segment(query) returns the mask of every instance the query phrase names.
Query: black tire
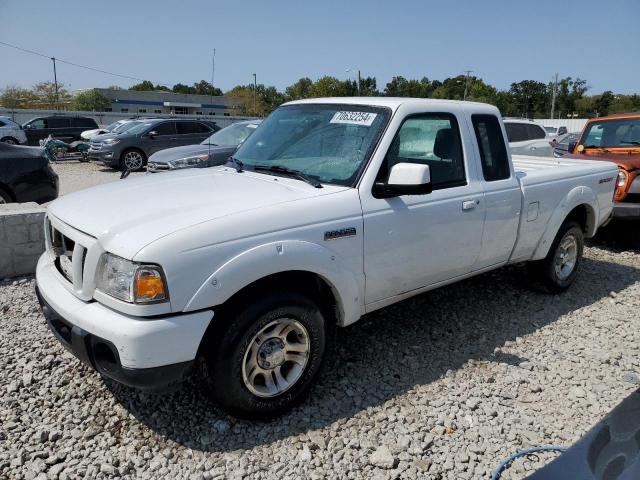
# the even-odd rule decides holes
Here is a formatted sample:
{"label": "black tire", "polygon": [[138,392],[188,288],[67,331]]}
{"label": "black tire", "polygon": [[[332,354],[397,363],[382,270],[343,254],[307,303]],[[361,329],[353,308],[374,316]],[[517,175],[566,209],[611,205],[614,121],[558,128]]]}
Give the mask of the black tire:
{"label": "black tire", "polygon": [[[226,313],[232,320],[227,327],[208,342],[204,349],[205,371],[209,392],[214,401],[234,416],[245,418],[264,419],[272,418],[288,410],[304,399],[320,369],[325,355],[326,343],[326,318],[319,307],[305,296],[297,293],[277,292],[258,299],[254,303],[239,308],[236,314]],[[251,347],[256,335],[271,324],[282,319],[291,319],[300,323],[307,331],[309,348],[306,364],[296,380],[283,392],[267,398],[258,395],[250,391],[243,376],[243,367],[251,353]]]}
{"label": "black tire", "polygon": [[10,195],[1,188],[0,189],[0,204],[14,203],[13,202],[13,200]]}
{"label": "black tire", "polygon": [[[548,254],[546,258],[542,260],[529,263],[530,270],[534,277],[549,291],[553,293],[558,293],[567,289],[574,281],[579,269],[582,260],[584,245],[584,235],[581,226],[576,222],[572,220],[566,220],[560,228],[551,246]],[[575,249],[576,256],[575,261],[571,269],[561,274],[556,267],[556,261],[563,250],[562,245],[570,237],[575,241]],[[561,271],[565,267],[559,266]]]}
{"label": "black tire", "polygon": [[15,138],[11,137],[6,137],[1,140],[0,141],[7,144],[14,145],[18,145],[19,143]]}
{"label": "black tire", "polygon": [[[138,171],[142,170],[147,163],[147,158],[144,152],[134,148],[123,151],[120,157],[120,166],[121,170],[125,170]],[[128,164],[130,154],[131,156],[136,155],[140,160],[139,164],[137,161],[135,168],[129,168]]]}

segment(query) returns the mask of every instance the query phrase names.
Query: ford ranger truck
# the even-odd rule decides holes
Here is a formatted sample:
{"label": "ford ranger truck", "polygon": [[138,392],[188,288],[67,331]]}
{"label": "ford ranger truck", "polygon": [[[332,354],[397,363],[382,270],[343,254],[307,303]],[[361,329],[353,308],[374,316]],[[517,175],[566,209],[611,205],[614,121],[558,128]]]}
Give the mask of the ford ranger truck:
{"label": "ford ranger truck", "polygon": [[569,146],[569,152],[573,153],[566,158],[610,161],[617,164],[619,169],[616,180],[616,189],[613,213],[614,218],[631,219],[640,219],[640,113],[634,113],[595,118],[588,121],[583,130],[577,142]]}
{"label": "ford ranger truck", "polygon": [[320,370],[331,329],[353,324],[365,314],[429,290],[513,263],[530,262],[534,273],[554,293],[569,288],[579,271],[585,237],[592,237],[611,214],[617,167],[609,162],[510,156],[500,112],[487,104],[439,100],[360,97],[315,99],[287,103],[273,112],[242,145],[226,165],[125,179],[63,196],[49,206],[45,219],[46,249],[37,266],[37,294],[52,332],[75,356],[105,376],[135,388],[158,389],[180,383],[191,370],[199,371],[212,398],[236,416],[265,418],[280,414],[302,399]]}

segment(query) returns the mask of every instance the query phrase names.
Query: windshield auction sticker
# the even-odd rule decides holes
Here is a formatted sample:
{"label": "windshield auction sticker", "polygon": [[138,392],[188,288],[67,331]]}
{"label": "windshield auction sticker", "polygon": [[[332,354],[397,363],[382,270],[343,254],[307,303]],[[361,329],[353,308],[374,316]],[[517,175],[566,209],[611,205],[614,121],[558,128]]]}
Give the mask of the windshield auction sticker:
{"label": "windshield auction sticker", "polygon": [[377,115],[376,113],[365,112],[347,111],[337,111],[329,122],[331,123],[350,124],[366,126],[371,126]]}

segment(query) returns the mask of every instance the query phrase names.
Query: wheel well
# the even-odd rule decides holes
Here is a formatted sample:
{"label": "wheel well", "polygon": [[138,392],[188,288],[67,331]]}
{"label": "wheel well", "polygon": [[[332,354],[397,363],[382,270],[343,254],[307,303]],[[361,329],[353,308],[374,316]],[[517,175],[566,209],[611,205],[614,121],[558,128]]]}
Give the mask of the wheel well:
{"label": "wheel well", "polygon": [[593,228],[592,223],[596,220],[593,218],[593,214],[589,207],[585,204],[582,204],[575,207],[569,214],[566,219],[576,221],[581,227],[584,233],[586,233]]}
{"label": "wheel well", "polygon": [[13,140],[14,141],[17,143],[19,143],[17,139],[16,138],[9,135],[9,136],[2,137],[0,140],[0,142],[3,142],[9,139]]}
{"label": "wheel well", "polygon": [[132,151],[136,151],[142,154],[143,157],[146,161],[147,157],[147,156],[143,150],[139,148],[135,147],[128,147],[121,152],[120,158],[122,158],[127,152]]}
{"label": "wheel well", "polygon": [[201,342],[198,355],[200,357],[201,349],[213,338],[217,338],[228,324],[233,312],[250,302],[252,297],[263,296],[270,292],[286,290],[303,294],[307,296],[316,303],[330,323],[330,329],[339,323],[341,314],[338,299],[333,290],[332,286],[322,277],[312,272],[304,271],[288,271],[273,274],[255,281],[238,291],[223,304],[215,308],[216,315],[210,324]]}
{"label": "wheel well", "polygon": [[271,291],[284,290],[296,292],[306,295],[317,304],[322,309],[324,314],[329,316],[335,324],[338,319],[338,301],[330,284],[322,277],[312,272],[304,271],[288,271],[276,273],[260,279],[246,286],[236,293],[223,304],[224,309],[232,308],[245,303],[251,297],[257,295],[263,295],[267,292]]}

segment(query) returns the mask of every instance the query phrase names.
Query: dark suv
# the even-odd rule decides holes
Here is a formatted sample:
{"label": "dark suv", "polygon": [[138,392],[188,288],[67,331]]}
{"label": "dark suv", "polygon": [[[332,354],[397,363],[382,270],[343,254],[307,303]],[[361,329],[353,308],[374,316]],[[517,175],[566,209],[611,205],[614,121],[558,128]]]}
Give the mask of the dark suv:
{"label": "dark suv", "polygon": [[48,117],[39,117],[33,119],[22,125],[27,137],[27,143],[30,145],[39,145],[39,140],[44,139],[50,135],[67,143],[81,139],[80,134],[85,130],[98,128],[97,123],[91,118],[83,117],[50,116]]}
{"label": "dark suv", "polygon": [[149,156],[157,151],[172,147],[196,144],[201,142],[219,129],[215,124],[205,121],[174,119],[145,119],[131,122],[130,126],[121,133],[100,135],[92,138],[88,154],[90,158],[98,159],[109,166],[126,170],[139,170],[145,166]]}

